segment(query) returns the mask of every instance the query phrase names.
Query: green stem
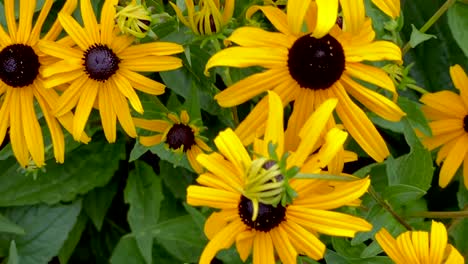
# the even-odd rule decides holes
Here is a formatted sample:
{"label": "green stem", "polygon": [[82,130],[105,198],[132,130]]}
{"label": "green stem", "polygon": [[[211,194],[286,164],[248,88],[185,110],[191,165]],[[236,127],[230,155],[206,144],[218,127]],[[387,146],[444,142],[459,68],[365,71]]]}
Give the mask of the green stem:
{"label": "green stem", "polygon": [[414,85],[408,84],[407,87],[422,94],[426,94],[430,92],[427,91],[423,88],[416,85]]}
{"label": "green stem", "polygon": [[372,186],[371,186],[368,191],[368,192],[375,201],[386,210],[402,225],[408,230],[412,231],[412,227],[409,224],[405,222],[403,218],[394,211],[388,203],[379,196],[373,188]]}
{"label": "green stem", "polygon": [[441,219],[448,218],[448,219],[455,218],[468,218],[468,211],[455,211],[439,212],[435,212],[425,211],[423,212],[417,212],[409,214],[408,217],[416,217],[435,218]]}
{"label": "green stem", "polygon": [[[425,33],[441,16],[457,1],[455,0],[447,0],[434,14],[421,28],[419,31],[422,33]],[[402,53],[403,55],[408,52],[411,47],[408,41],[404,47],[403,46]]]}

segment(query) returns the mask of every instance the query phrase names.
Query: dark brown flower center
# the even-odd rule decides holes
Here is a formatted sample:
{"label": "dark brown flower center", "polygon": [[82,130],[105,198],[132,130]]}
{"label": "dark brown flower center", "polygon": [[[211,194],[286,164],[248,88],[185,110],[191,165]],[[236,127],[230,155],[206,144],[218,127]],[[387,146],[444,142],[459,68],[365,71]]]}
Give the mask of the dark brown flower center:
{"label": "dark brown flower center", "polygon": [[468,115],[466,115],[463,120],[463,121],[464,127],[463,125],[465,132],[467,132],[468,134]]}
{"label": "dark brown flower center", "polygon": [[238,206],[238,213],[240,217],[244,224],[258,231],[267,232],[276,227],[285,219],[286,208],[279,204],[275,207],[271,205],[266,205],[259,202],[259,208],[257,217],[255,221],[252,220],[253,212],[253,205],[252,201],[244,196],[241,196],[241,200]]}
{"label": "dark brown flower center", "polygon": [[117,56],[107,45],[99,44],[95,44],[85,51],[83,62],[83,66],[85,67],[85,71],[91,79],[103,82],[109,79],[119,68],[120,59]]}
{"label": "dark brown flower center", "polygon": [[38,56],[30,46],[22,44],[14,44],[4,48],[0,53],[0,78],[3,82],[12,87],[19,88],[32,84],[38,75],[40,65]]}
{"label": "dark brown flower center", "polygon": [[166,142],[169,146],[171,148],[175,150],[181,148],[179,147],[183,146],[183,151],[185,152],[191,148],[195,143],[195,136],[193,131],[189,126],[182,124],[174,124],[168,132],[166,138]]}
{"label": "dark brown flower center", "polygon": [[338,80],[339,80],[345,68],[345,58],[343,49],[341,45],[334,37],[327,35],[319,39],[313,37],[309,35],[305,35],[297,40],[289,50],[288,61],[288,66],[290,74],[298,83],[301,87],[315,90],[320,89],[327,89]]}

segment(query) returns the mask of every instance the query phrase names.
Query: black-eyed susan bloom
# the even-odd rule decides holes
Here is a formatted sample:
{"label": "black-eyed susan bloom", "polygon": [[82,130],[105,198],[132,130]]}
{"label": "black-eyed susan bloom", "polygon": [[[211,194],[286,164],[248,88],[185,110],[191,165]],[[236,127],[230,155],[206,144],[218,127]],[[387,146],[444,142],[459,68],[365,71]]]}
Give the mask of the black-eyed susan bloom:
{"label": "black-eyed susan bloom", "polygon": [[395,19],[400,16],[400,0],[372,0],[372,3],[377,6],[380,10],[393,19]]}
{"label": "black-eyed susan bloom", "polygon": [[[287,157],[283,155],[284,148],[283,113],[281,99],[271,92],[268,97],[269,114],[263,139],[255,139],[253,155],[250,155],[236,134],[230,129],[220,132],[214,141],[220,153],[200,154],[197,159],[208,171],[197,178],[198,185],[189,186],[187,192],[187,201],[189,205],[211,207],[221,210],[212,214],[205,223],[205,233],[209,240],[200,258],[199,264],[209,264],[220,250],[230,248],[234,243],[243,262],[251,255],[254,264],[262,263],[271,264],[276,263],[275,253],[283,263],[296,263],[297,254],[306,255],[314,259],[322,259],[326,246],[317,238],[317,233],[339,236],[352,237],[359,231],[367,231],[371,229],[371,225],[363,219],[330,210],[353,203],[365,193],[370,183],[368,178],[340,182],[328,180],[310,179],[290,179],[291,173],[298,172],[293,168],[300,168],[300,173],[319,172],[321,167],[312,163],[317,160],[326,165],[346,139],[347,133],[335,128],[327,133],[327,141],[318,152],[317,159],[310,163],[307,159],[325,127],[326,122],[331,116],[337,100],[325,101],[307,121],[300,133],[302,141],[296,150]],[[293,194],[294,199],[286,203],[280,202],[286,193]],[[274,160],[278,157],[282,157],[282,161]]]}
{"label": "black-eyed susan bloom", "polygon": [[150,136],[140,136],[139,140],[142,145],[149,147],[164,142],[168,148],[174,151],[179,151],[185,153],[190,164],[196,173],[203,173],[203,168],[196,160],[197,155],[206,152],[210,152],[211,148],[205,143],[203,138],[200,133],[204,128],[198,124],[197,120],[191,120],[186,110],[182,110],[179,116],[173,113],[167,114],[167,119],[155,120],[148,120],[137,118],[133,119],[136,126],[153,132],[157,132],[157,134]]}
{"label": "black-eyed susan bloom", "polygon": [[401,234],[395,239],[392,236],[387,230],[383,228],[376,234],[376,238],[381,247],[392,260],[397,264],[417,263],[422,264],[464,264],[465,262],[463,257],[453,245],[448,244],[447,231],[443,223],[432,221],[431,232],[421,231],[408,231]]}
{"label": "black-eyed susan bloom", "polygon": [[143,108],[135,89],[155,96],[164,93],[164,85],[136,72],[155,72],[175,69],[182,66],[181,59],[169,56],[183,51],[183,47],[175,43],[159,42],[131,45],[135,37],[127,35],[116,35],[115,18],[117,1],[107,0],[103,5],[99,24],[98,24],[89,0],[81,0],[81,11],[84,28],[71,16],[65,13],[59,13],[58,18],[63,27],[74,43],[74,47],[46,41],[39,43],[41,51],[60,60],[44,69],[41,74],[49,78],[43,83],[48,87],[69,83],[69,87],[62,94],[55,110],[55,115],[60,116],[75,108],[72,134],[76,139],[83,132],[93,106],[99,109],[101,120],[106,138],[110,142],[114,142],[116,138],[116,121],[118,120],[124,131],[131,137],[136,137],[136,132],[130,112],[127,99],[135,111],[142,113]]}
{"label": "black-eyed susan bloom", "polygon": [[178,6],[171,2],[169,2],[175,11],[181,22],[192,30],[196,35],[210,35],[215,34],[221,31],[223,27],[227,24],[232,17],[234,9],[235,0],[225,0],[223,10],[219,0],[200,0],[198,4],[198,9],[196,12],[193,0],[185,0],[186,8],[187,6],[188,17],[186,18]]}
{"label": "black-eyed susan bloom", "polygon": [[441,147],[437,155],[436,161],[439,165],[443,161],[439,177],[439,186],[446,187],[452,179],[457,171],[463,163],[463,175],[465,187],[468,188],[468,77],[460,65],[450,66],[450,74],[455,87],[460,91],[459,95],[451,91],[442,91],[423,95],[420,100],[424,104],[422,109],[426,117],[430,121],[429,125],[432,130],[432,137],[423,137],[423,144],[431,150]]}
{"label": "black-eyed susan bloom", "polygon": [[[24,167],[28,165],[31,158],[35,166],[40,167],[45,164],[43,134],[35,110],[35,104],[37,103],[49,129],[52,140],[55,159],[62,164],[64,160],[64,136],[60,123],[70,132],[72,127],[72,113],[66,110],[59,119],[54,117],[52,110],[58,100],[59,96],[54,89],[45,89],[44,85],[48,77],[41,76],[41,72],[49,62],[51,58],[39,52],[38,45],[43,24],[53,4],[52,0],[45,0],[34,26],[32,22],[37,1],[20,1],[17,9],[19,13],[19,22],[15,22],[15,0],[5,0],[4,4],[8,33],[0,25],[0,145],[2,144],[9,128],[10,140],[13,152],[19,163]],[[41,39],[54,41],[60,33],[62,29],[57,20]],[[72,0],[65,3],[62,9],[63,14],[70,14],[76,7],[77,2]],[[89,139],[81,132],[76,138],[88,143]]]}
{"label": "black-eyed susan bloom", "polygon": [[[394,83],[382,69],[362,63],[364,61],[401,60],[401,52],[399,47],[389,41],[374,41],[375,33],[372,28],[370,19],[365,17],[364,5],[362,1],[340,1],[343,14],[343,29],[336,23],[330,31],[321,36],[328,22],[322,23],[321,16],[316,17],[318,4],[325,1],[289,0],[287,6],[287,14],[277,8],[270,6],[253,6],[247,12],[248,16],[260,9],[279,32],[270,32],[254,27],[243,27],[236,29],[226,41],[240,45],[222,50],[208,60],[206,70],[216,66],[246,67],[259,66],[266,68],[263,72],[252,75],[234,84],[214,97],[222,107],[230,107],[240,104],[265,91],[272,90],[279,94],[284,105],[294,100],[294,107],[286,133],[291,134],[292,144],[297,145],[299,141],[298,132],[310,114],[324,101],[329,98],[337,98],[339,102],[336,111],[345,128],[368,154],[376,160],[381,161],[389,155],[387,146],[375,127],[360,107],[351,99],[349,94],[371,111],[390,121],[399,121],[404,114],[396,104],[384,96],[358,83],[355,78],[370,83],[396,94]],[[258,129],[266,118],[266,101],[262,99],[249,115],[243,125],[238,127],[236,132],[245,143],[251,142]],[[304,20],[307,27],[308,33],[302,32]]]}

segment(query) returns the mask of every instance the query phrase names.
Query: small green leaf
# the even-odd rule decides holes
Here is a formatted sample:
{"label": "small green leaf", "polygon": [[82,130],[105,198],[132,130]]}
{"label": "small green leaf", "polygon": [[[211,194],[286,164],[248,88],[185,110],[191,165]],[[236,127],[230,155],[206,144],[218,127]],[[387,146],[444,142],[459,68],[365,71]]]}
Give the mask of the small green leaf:
{"label": "small green leaf", "polygon": [[20,262],[20,258],[19,258],[17,250],[15,241],[13,239],[10,244],[8,259],[7,263],[5,264],[19,264]]}
{"label": "small green leaf", "polygon": [[84,210],[89,217],[92,221],[97,230],[100,231],[106,214],[111,204],[113,199],[117,192],[118,184],[118,180],[114,179],[111,183],[103,187],[97,188],[88,193],[85,197],[83,201],[83,206]]}
{"label": "small green leaf", "polygon": [[448,20],[448,24],[451,30],[453,36],[455,40],[463,52],[468,58],[468,31],[467,33],[468,25],[468,4],[456,3],[447,11]]}
{"label": "small green leaf", "polygon": [[17,225],[1,214],[0,215],[0,233],[8,233],[20,235],[24,235],[25,233],[24,229],[21,227]]}
{"label": "small green leaf", "polygon": [[6,241],[15,240],[17,247],[18,256],[21,258],[21,264],[27,264],[46,263],[58,254],[74,225],[81,210],[81,199],[68,205],[59,205],[49,206],[41,204],[41,205],[18,207],[13,207],[2,210],[5,215],[17,224],[25,228],[26,235],[19,236],[17,235],[7,236],[0,236],[0,241]]}
{"label": "small green leaf", "polygon": [[81,213],[78,217],[77,221],[72,230],[71,230],[58,255],[59,260],[61,264],[66,264],[73,253],[77,245],[81,238],[82,233],[85,229],[88,218],[84,213]]}
{"label": "small green leaf", "polygon": [[124,192],[125,202],[129,204],[130,208],[127,216],[130,227],[135,237],[138,247],[147,263],[152,263],[152,257],[153,235],[147,230],[151,227],[154,227],[157,223],[159,218],[161,201],[164,199],[162,192],[161,179],[156,175],[151,167],[143,162],[137,161],[135,164],[135,169],[130,172]]}
{"label": "small green leaf", "polygon": [[130,236],[123,236],[119,241],[112,254],[110,261],[111,264],[143,264],[147,263],[141,254],[136,241],[134,237]]}
{"label": "small green leaf", "polygon": [[161,159],[169,162],[172,163],[173,167],[182,167],[190,171],[194,171],[193,170],[190,165],[186,156],[182,151],[176,152],[171,149],[164,143],[161,143],[150,147],[150,151],[155,154]]}
{"label": "small green leaf", "polygon": [[437,38],[435,35],[427,34],[420,32],[412,23],[412,31],[409,43],[411,44],[409,45],[413,48],[422,43],[432,38],[436,39]]}

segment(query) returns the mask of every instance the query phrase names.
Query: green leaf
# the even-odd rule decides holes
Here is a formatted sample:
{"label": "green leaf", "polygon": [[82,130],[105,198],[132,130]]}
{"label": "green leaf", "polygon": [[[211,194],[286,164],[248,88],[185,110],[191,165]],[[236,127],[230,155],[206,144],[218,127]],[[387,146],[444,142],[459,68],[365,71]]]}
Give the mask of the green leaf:
{"label": "green leaf", "polygon": [[17,252],[16,244],[14,240],[12,240],[10,244],[8,259],[7,263],[5,264],[19,264],[20,259],[18,255],[18,250]]}
{"label": "green leaf", "polygon": [[420,32],[412,23],[412,31],[409,43],[412,48],[414,48],[418,45],[432,38],[436,39],[437,38],[435,35],[427,34]]}
{"label": "green leaf", "polygon": [[82,233],[85,229],[88,218],[84,213],[81,213],[78,217],[77,221],[72,230],[71,230],[58,255],[59,260],[61,264],[63,264],[67,263],[74,251],[77,245],[81,238]]}
{"label": "green leaf", "polygon": [[173,167],[182,167],[190,171],[194,171],[193,170],[190,165],[186,156],[185,153],[181,152],[182,151],[176,152],[171,149],[164,143],[160,143],[149,148],[151,152],[157,155],[162,160],[168,161],[168,162],[172,163]]}
{"label": "green leaf", "polygon": [[468,58],[468,34],[467,30],[468,26],[468,4],[456,3],[447,11],[448,20],[448,24],[451,30],[453,36],[456,41],[463,52]]}
{"label": "green leaf", "polygon": [[145,260],[141,254],[136,241],[134,237],[130,236],[123,236],[120,240],[114,250],[110,259],[110,263],[115,264],[146,264]]}
{"label": "green leaf", "polygon": [[0,162],[0,194],[0,206],[14,206],[34,204],[42,202],[52,204],[62,201],[73,201],[77,195],[86,193],[96,187],[103,186],[110,180],[119,165],[119,160],[122,158],[124,143],[121,139],[113,144],[109,144],[103,140],[98,140],[80,147],[67,155],[65,164],[50,163],[45,168],[45,172],[41,171],[37,171],[37,179],[20,172],[17,162],[13,158]]}
{"label": "green leaf", "polygon": [[135,169],[130,172],[124,192],[125,198],[125,202],[129,204],[130,208],[127,217],[130,226],[142,255],[148,264],[152,262],[152,257],[153,235],[147,230],[151,227],[154,227],[157,223],[159,218],[161,201],[165,198],[162,193],[161,180],[154,172],[150,166],[143,162],[137,161],[135,164]]}
{"label": "green leaf", "polygon": [[153,232],[156,236],[156,240],[170,253],[179,260],[185,262],[198,262],[198,259],[206,243],[206,239],[203,233],[198,228],[191,216],[187,215],[185,216],[177,217],[158,224]]}
{"label": "green leaf", "polygon": [[416,200],[422,197],[426,192],[419,188],[414,186],[402,184],[398,184],[387,187],[382,194],[382,197],[386,200],[391,204],[395,206],[402,205],[411,201]]}
{"label": "green leaf", "polygon": [[332,237],[331,239],[333,247],[334,250],[340,255],[347,258],[360,258],[362,251],[367,247],[362,243],[354,245],[351,244],[349,239],[345,238],[337,237]]}
{"label": "green leaf", "polygon": [[4,235],[0,236],[0,241],[8,241],[15,240],[17,247],[18,256],[21,258],[21,264],[27,264],[46,263],[58,254],[68,235],[74,226],[81,209],[81,200],[79,200],[67,205],[62,205],[48,206],[43,204],[34,206],[14,207],[2,210],[4,214],[17,224],[25,228],[26,235],[21,236],[17,235]]}
{"label": "green leaf", "polygon": [[325,255],[324,257],[327,263],[332,264],[393,264],[394,262],[392,261],[387,257],[378,256],[376,257],[362,259],[356,258],[349,258],[342,256],[335,252],[330,250],[327,250]]}
{"label": "green leaf", "polygon": [[0,215],[0,233],[9,233],[13,234],[24,235],[25,233],[24,229],[20,226],[17,225],[1,214]]}
{"label": "green leaf", "polygon": [[[449,73],[449,67],[455,64],[460,64],[465,70],[468,66],[468,62],[467,58],[454,40],[447,22],[447,16],[443,15],[427,32],[437,36],[439,40],[433,41],[429,41],[408,52],[405,57],[405,64],[409,65],[414,62],[414,67],[411,68],[410,75],[417,81],[418,85],[432,92],[449,89],[454,89]],[[423,0],[404,1],[406,2],[402,6],[405,17],[405,25],[403,28],[403,39],[409,40],[412,29],[410,25],[413,24],[418,27],[422,27],[429,19],[447,0],[435,0],[431,1]]]}
{"label": "green leaf", "polygon": [[429,151],[420,146],[414,146],[409,154],[401,156],[396,159],[389,157],[386,162],[387,164],[387,172],[390,186],[397,185],[407,185],[419,188],[420,189],[425,192],[430,188],[434,169],[432,165],[433,164],[431,154]]}
{"label": "green leaf", "polygon": [[185,200],[186,196],[186,190],[188,186],[194,182],[194,175],[191,171],[181,168],[176,168],[170,163],[163,160],[160,160],[159,164],[160,172],[161,177],[164,183],[174,196],[179,199]]}
{"label": "green leaf", "polygon": [[460,221],[458,221],[447,231],[449,231],[449,235],[453,238],[453,244],[463,256],[467,256],[468,252],[468,240],[466,239],[468,236],[468,219],[460,219]]}
{"label": "green leaf", "polygon": [[[421,109],[422,104],[404,97],[400,96],[398,99],[398,104],[406,114],[404,118],[408,120],[412,128],[417,129],[429,136],[433,134],[427,120]],[[408,142],[411,146],[414,145],[413,142]]]}
{"label": "green leaf", "polygon": [[115,195],[116,195],[118,186],[118,179],[114,178],[107,186],[96,188],[87,194],[84,198],[83,202],[83,206],[84,210],[89,217],[92,221],[97,230],[100,231],[105,217]]}

